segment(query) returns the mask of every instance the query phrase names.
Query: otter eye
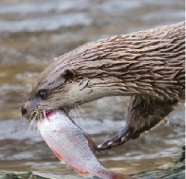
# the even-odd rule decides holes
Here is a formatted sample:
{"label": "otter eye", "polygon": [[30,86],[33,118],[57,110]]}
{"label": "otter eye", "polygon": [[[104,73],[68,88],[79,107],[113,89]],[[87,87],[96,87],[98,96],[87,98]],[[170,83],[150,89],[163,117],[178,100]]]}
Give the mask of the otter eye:
{"label": "otter eye", "polygon": [[38,93],[38,97],[42,99],[43,100],[45,100],[47,97],[47,91],[45,90],[39,90]]}

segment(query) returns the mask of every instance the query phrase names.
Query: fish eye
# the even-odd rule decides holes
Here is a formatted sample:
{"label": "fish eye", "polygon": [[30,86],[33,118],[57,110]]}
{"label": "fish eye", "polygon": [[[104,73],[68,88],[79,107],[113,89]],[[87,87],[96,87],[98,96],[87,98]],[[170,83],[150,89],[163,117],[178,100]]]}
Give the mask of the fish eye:
{"label": "fish eye", "polygon": [[45,100],[47,97],[47,91],[43,89],[42,89],[38,91],[38,95],[37,95],[40,99]]}

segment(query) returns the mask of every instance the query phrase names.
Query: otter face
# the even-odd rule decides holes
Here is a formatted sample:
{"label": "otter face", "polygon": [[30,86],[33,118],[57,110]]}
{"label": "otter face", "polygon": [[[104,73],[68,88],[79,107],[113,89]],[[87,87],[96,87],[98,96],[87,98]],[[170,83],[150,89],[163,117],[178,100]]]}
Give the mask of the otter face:
{"label": "otter face", "polygon": [[79,105],[83,103],[88,102],[101,97],[96,94],[96,90],[93,87],[93,81],[86,78],[79,78],[76,73],[72,70],[68,69],[64,70],[60,70],[55,73],[51,68],[47,68],[43,73],[41,73],[32,89],[30,97],[26,103],[21,107],[21,114],[29,120],[34,119],[44,118],[43,117],[46,113],[51,111],[55,109],[64,109],[67,111],[72,108],[76,105]]}
{"label": "otter face", "polygon": [[65,107],[66,108],[70,108],[73,103],[74,105],[74,101],[71,103],[66,103],[66,101],[71,101],[67,98],[69,98],[71,86],[73,85],[74,86],[75,81],[74,83],[75,74],[73,71],[68,69],[60,73],[60,71],[55,73],[50,69],[52,68],[48,68],[42,73],[41,73],[37,80],[32,89],[31,94],[27,102],[21,107],[21,111],[22,115],[28,119],[32,119],[36,118],[37,119],[42,117],[49,111],[54,110],[52,109],[57,109]]}
{"label": "otter face", "polygon": [[[88,65],[86,61],[78,66],[78,64],[72,64],[64,59],[61,60],[57,60],[53,63],[48,66],[39,76],[35,84],[32,89],[31,94],[28,101],[23,105],[21,109],[22,115],[28,119],[40,118],[44,116],[48,112],[55,109],[70,109],[77,105],[81,105],[81,104],[95,100],[107,96],[114,96],[119,95],[123,93],[123,89],[118,91],[118,80],[121,80],[111,76],[110,76],[102,70],[98,69],[97,64],[93,64],[96,66],[95,69],[89,68],[92,64]],[[73,65],[73,69],[71,68]]]}

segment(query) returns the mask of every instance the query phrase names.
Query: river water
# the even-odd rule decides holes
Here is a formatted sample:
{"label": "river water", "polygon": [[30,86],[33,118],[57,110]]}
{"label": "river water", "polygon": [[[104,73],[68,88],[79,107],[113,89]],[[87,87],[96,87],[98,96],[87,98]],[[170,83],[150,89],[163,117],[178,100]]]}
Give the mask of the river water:
{"label": "river water", "polygon": [[[112,35],[132,32],[157,26],[175,23],[184,20],[184,0],[140,0],[75,0],[1,0],[0,3],[0,103],[0,170],[23,171],[33,170],[48,171],[58,171],[66,173],[73,173],[57,160],[54,155],[48,148],[38,133],[34,125],[29,129],[30,124],[20,115],[19,108],[26,101],[27,95],[31,89],[31,85],[37,76],[47,65],[54,57],[61,55],[84,43]],[[107,167],[113,170],[125,173],[134,173],[141,171],[158,168],[179,157],[181,153],[181,147],[184,143],[184,108],[181,104],[175,111],[168,116],[169,123],[164,124],[143,136],[139,139],[131,141],[124,145],[111,150],[102,152],[98,156],[99,160]],[[72,111],[71,115],[77,123],[85,132],[89,133],[96,143],[100,143],[111,137],[124,127],[129,98],[119,97],[111,97],[98,100],[84,105],[79,108]]]}

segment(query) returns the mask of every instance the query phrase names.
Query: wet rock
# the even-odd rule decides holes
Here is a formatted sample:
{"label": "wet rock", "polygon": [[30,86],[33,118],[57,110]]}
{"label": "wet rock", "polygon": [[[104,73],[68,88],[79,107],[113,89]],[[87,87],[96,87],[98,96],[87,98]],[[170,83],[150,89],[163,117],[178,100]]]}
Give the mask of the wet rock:
{"label": "wet rock", "polygon": [[[160,169],[142,172],[136,174],[130,175],[135,179],[161,179],[159,178],[166,179],[184,179],[185,177],[185,162],[183,159],[182,161],[177,163],[173,166],[166,169]],[[85,178],[80,176],[73,174],[75,175],[70,174],[68,175],[64,175],[60,173],[56,173],[40,172],[33,172],[29,171],[29,172],[6,172],[0,172],[0,179],[62,179],[60,178],[67,179],[80,179]],[[99,179],[96,177],[87,177],[87,179]]]}
{"label": "wet rock", "polygon": [[56,173],[40,172],[36,172],[32,171],[34,172],[28,171],[30,172],[14,172],[12,173],[0,172],[0,179],[62,179],[60,178],[67,179],[82,179],[82,177],[74,174],[75,175],[70,174],[68,175],[64,175],[60,173]]}
{"label": "wet rock", "polygon": [[143,172],[133,175],[134,178],[139,179],[161,179],[159,178],[164,179],[185,179],[185,162],[183,161],[179,163],[178,163],[174,166],[167,169],[157,170]]}

